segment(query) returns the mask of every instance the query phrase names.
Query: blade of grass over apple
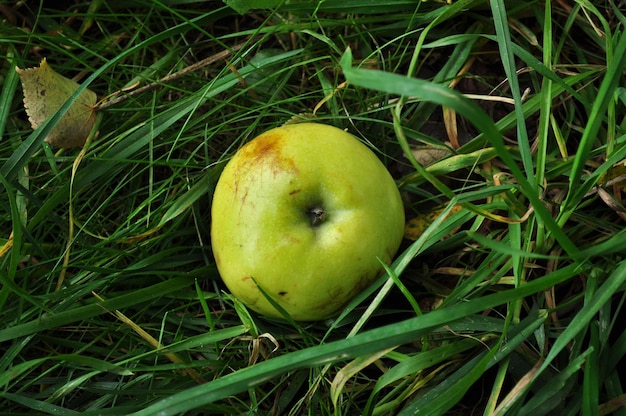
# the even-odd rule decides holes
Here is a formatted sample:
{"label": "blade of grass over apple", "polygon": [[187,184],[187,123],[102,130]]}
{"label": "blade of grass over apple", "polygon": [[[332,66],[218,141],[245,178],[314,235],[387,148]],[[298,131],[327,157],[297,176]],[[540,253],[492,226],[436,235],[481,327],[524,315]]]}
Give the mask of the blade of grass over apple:
{"label": "blade of grass over apple", "polygon": [[511,289],[433,311],[427,314],[398,323],[361,333],[349,338],[297,351],[271,359],[237,371],[205,384],[191,388],[158,401],[142,410],[132,413],[135,416],[145,416],[158,414],[162,416],[178,414],[189,410],[244,391],[251,387],[292,370],[312,367],[334,362],[347,360],[384,349],[410,342],[428,333],[434,329],[487,309],[542,291],[569,279],[581,271],[580,266],[572,264],[515,289]]}
{"label": "blade of grass over apple", "polygon": [[574,260],[580,261],[579,250],[552,217],[537,194],[534,186],[519,168],[516,161],[504,144],[502,137],[496,126],[483,110],[457,92],[445,87],[424,80],[406,77],[377,70],[361,69],[352,66],[352,54],[348,48],[341,59],[341,66],[347,79],[350,84],[394,94],[417,97],[424,100],[432,101],[444,106],[453,108],[473,123],[485,136],[496,150],[498,155],[509,168],[527,197],[531,202],[536,213],[540,217],[554,237]]}
{"label": "blade of grass over apple", "polygon": [[[400,276],[413,259],[450,233],[455,228],[459,226],[459,223],[447,217],[452,211],[458,199],[454,198],[442,212],[415,242],[412,243],[404,252],[397,256],[392,265],[386,268],[391,273],[396,276]],[[342,324],[344,319],[369,297],[375,294],[374,298],[353,326],[347,337],[353,336],[360,332],[363,327],[372,316],[393,287],[397,284],[394,278],[386,273],[355,297],[343,310],[330,326],[326,334],[329,337],[332,333],[333,329]],[[466,213],[459,213],[459,217],[463,217],[460,223],[465,222],[470,214]]]}

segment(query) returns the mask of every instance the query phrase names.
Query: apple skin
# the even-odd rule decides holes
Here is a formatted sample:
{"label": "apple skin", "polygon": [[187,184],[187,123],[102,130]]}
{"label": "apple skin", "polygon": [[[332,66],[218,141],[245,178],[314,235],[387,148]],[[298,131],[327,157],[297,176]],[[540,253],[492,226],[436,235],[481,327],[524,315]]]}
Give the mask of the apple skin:
{"label": "apple skin", "polygon": [[349,133],[331,126],[314,123],[289,124],[267,131],[243,146],[226,165],[216,186],[212,204],[212,247],[219,272],[228,289],[249,308],[266,316],[283,317],[265,297],[258,286],[297,321],[314,321],[330,318],[377,277],[382,269],[380,261],[389,264],[400,246],[404,230],[404,209],[399,191],[391,175],[373,152]]}

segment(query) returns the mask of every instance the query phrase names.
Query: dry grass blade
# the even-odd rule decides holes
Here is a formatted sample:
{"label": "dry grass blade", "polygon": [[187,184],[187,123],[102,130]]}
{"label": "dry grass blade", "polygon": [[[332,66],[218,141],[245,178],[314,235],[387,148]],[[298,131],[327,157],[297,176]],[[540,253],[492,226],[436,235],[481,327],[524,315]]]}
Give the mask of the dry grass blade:
{"label": "dry grass blade", "polygon": [[[112,314],[113,314],[116,318],[129,327],[157,351],[164,354],[173,364],[184,364],[184,362],[177,354],[167,351],[167,347],[162,344],[146,331],[121,312],[118,310],[113,311],[107,311]],[[201,384],[206,382],[196,370],[192,368],[183,368],[181,371],[193,379],[199,384]],[[93,296],[100,302],[104,302],[104,300],[101,296],[94,292],[92,292]]]}
{"label": "dry grass blade", "polygon": [[235,52],[239,50],[250,42],[246,41],[234,45],[230,48],[214,54],[179,71],[163,77],[157,81],[147,85],[131,90],[121,90],[112,94],[106,99],[95,105],[95,110],[103,110],[118,104],[130,98],[162,86],[167,83],[179,79],[192,73],[198,70],[218,62],[226,60]]}

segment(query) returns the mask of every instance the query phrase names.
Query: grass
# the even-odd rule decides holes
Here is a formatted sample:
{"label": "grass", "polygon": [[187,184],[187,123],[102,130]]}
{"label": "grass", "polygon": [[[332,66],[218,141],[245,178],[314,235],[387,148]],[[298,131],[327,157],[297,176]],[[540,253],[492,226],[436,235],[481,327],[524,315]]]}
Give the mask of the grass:
{"label": "grass", "polygon": [[[626,153],[624,72],[626,61],[625,17],[622,2],[462,0],[448,2],[385,0],[372,5],[359,0],[278,2],[276,7],[239,13],[220,2],[147,2],[130,0],[125,2],[1,2],[0,133],[0,409],[9,414],[172,415],[176,414],[377,415],[461,415],[626,414],[624,376],[626,275],[623,196]],[[409,227],[398,257],[378,280],[345,307],[336,319],[312,323],[271,320],[256,315],[229,294],[218,275],[210,246],[210,206],[213,187],[225,162],[235,150],[260,132],[311,112],[321,122],[345,128],[372,147],[393,174],[403,194]],[[25,114],[16,67],[35,67],[44,56],[58,73],[75,78],[102,99],[141,85],[147,89],[104,104],[98,112],[98,134],[82,149],[58,150],[43,142],[72,100],[43,126],[33,132]],[[446,157],[426,163],[435,150]]]}

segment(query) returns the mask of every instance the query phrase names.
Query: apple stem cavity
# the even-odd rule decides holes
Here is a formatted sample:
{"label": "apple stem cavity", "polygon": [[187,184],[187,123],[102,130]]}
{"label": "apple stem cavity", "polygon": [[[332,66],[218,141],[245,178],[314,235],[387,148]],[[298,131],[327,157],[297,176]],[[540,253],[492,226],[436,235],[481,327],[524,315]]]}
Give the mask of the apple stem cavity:
{"label": "apple stem cavity", "polygon": [[321,207],[317,206],[308,210],[307,213],[309,217],[311,226],[316,227],[320,225],[325,222],[328,216],[327,212]]}

